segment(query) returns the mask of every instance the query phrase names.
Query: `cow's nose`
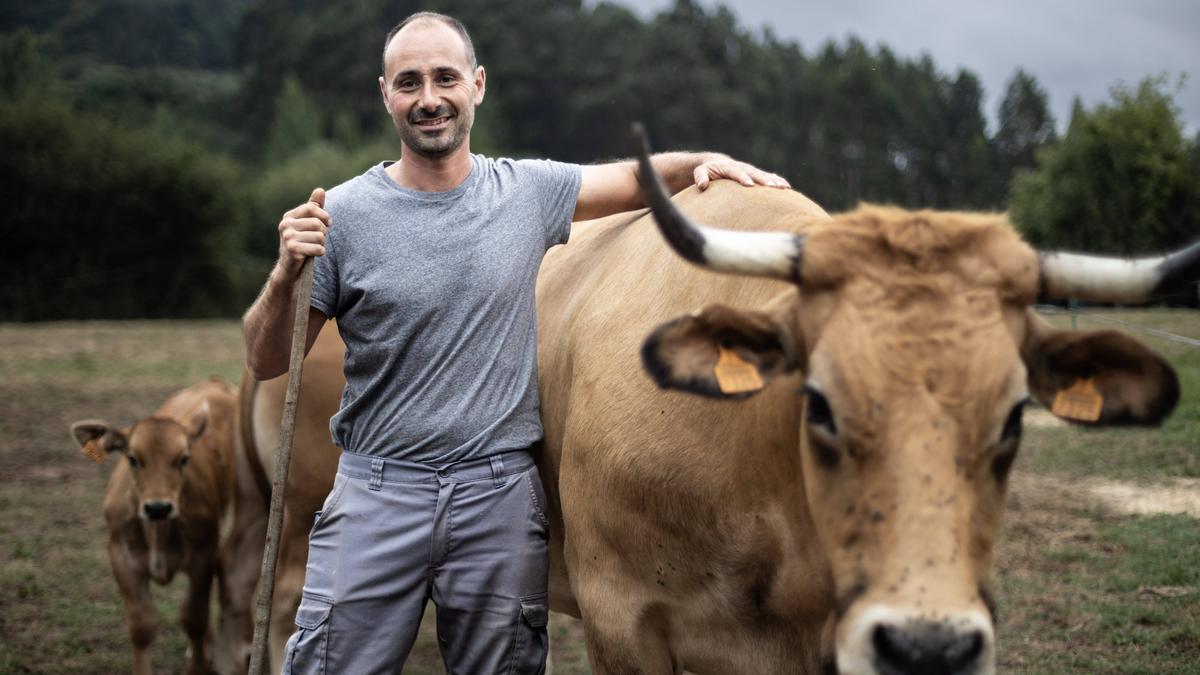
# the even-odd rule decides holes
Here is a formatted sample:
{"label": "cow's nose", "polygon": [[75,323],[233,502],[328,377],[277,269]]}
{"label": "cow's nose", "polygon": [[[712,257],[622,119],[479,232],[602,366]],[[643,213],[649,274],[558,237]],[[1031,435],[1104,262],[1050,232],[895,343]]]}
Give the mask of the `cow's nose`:
{"label": "cow's nose", "polygon": [[985,638],[981,630],[960,631],[942,624],[915,620],[901,626],[884,623],[877,625],[871,634],[881,675],[964,675],[975,671],[985,643]]}
{"label": "cow's nose", "polygon": [[154,501],[143,503],[143,511],[147,519],[152,520],[161,520],[171,517],[174,507],[173,503],[165,501]]}

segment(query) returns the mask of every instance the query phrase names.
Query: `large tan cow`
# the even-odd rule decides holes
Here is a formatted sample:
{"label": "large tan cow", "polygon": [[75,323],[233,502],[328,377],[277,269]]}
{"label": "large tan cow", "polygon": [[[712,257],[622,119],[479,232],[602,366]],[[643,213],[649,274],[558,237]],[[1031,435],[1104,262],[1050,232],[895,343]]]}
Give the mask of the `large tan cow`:
{"label": "large tan cow", "polygon": [[[1045,400],[1080,375],[1092,375],[1104,398],[1100,422],[1155,423],[1170,411],[1178,392],[1174,374],[1161,359],[1121,333],[1057,333],[1026,312],[1038,286],[1038,260],[999,217],[867,209],[834,219],[800,194],[717,182],[703,194],[691,189],[674,200],[691,216],[732,230],[775,229],[786,233],[751,236],[752,251],[717,252],[717,265],[741,264],[757,275],[718,276],[685,263],[666,246],[646,211],[576,225],[569,245],[550,251],[538,285],[540,387],[546,440],[537,455],[551,510],[551,600],[552,608],[584,619],[592,664],[598,672],[799,673],[989,673],[995,652],[988,575],[1008,468],[1015,455],[1026,391]],[[272,631],[272,653],[278,665],[302,587],[308,528],[333,480],[338,450],[330,444],[327,419],[336,411],[344,346],[327,325],[306,360]],[[261,449],[274,447],[286,384],[282,378],[256,386],[244,379],[248,431]],[[712,374],[722,345],[738,357],[722,372],[765,380],[763,389],[724,397]],[[640,351],[649,334],[645,357],[660,384],[709,396],[663,391],[643,372]],[[1059,275],[1041,279],[1054,292],[1078,290]],[[1062,256],[1045,262],[1069,269],[1094,262]],[[801,270],[796,234],[809,238]],[[793,246],[783,256],[766,244]],[[664,320],[707,306],[661,327]],[[1126,270],[1117,265],[1095,279]]]}
{"label": "large tan cow", "polygon": [[[1090,383],[1072,392],[1076,416],[1097,412],[1094,424],[1156,424],[1174,408],[1180,390],[1169,364],[1136,341],[1117,332],[1059,332],[1042,323],[1028,309],[1040,288],[1091,297],[1143,298],[1161,277],[1160,262],[1106,266],[1131,273],[1142,290],[1127,293],[1089,274],[1080,282],[1058,272],[1084,260],[1046,256],[1047,275],[1039,276],[1039,259],[1001,217],[867,207],[832,218],[799,193],[736,186],[723,180],[702,194],[692,188],[673,199],[654,193],[663,232],[693,267],[666,247],[649,214],[619,216],[577,228],[569,244],[549,253],[539,279],[539,361],[545,441],[542,470],[552,508],[552,608],[583,617],[592,667],[603,673],[992,673],[995,652],[989,570],[1009,471],[1019,444],[1022,409],[1030,395],[1048,404],[1082,378]],[[1177,277],[1185,264],[1194,276],[1200,246],[1165,265]],[[723,230],[693,228],[674,206],[696,221],[719,225]]]}
{"label": "large tan cow", "polygon": [[[224,380],[213,378],[172,394],[152,415],[122,429],[100,420],[84,420],[72,424],[72,435],[87,454],[98,459],[116,451],[123,459],[112,473],[102,507],[110,533],[108,548],[110,565],[124,603],[133,654],[133,673],[150,673],[149,648],[157,633],[158,613],[150,593],[149,580],[166,585],[180,571],[188,577],[188,590],[181,609],[181,622],[189,640],[188,674],[209,674],[210,640],[214,667],[220,674],[244,672],[252,627],[249,611],[260,566],[267,508],[242,456],[235,448],[236,389]],[[221,610],[218,638],[210,639],[209,602],[213,578],[218,579]]]}
{"label": "large tan cow", "polygon": [[[284,512],[269,634],[269,651],[272,673],[282,672],[282,659],[286,642],[295,629],[294,620],[303,586],[307,556],[307,539],[314,517],[332,486],[340,452],[332,443],[328,420],[337,411],[344,382],[342,370],[344,347],[333,320],[324,325],[305,361],[284,505]],[[246,371],[241,383],[241,436],[262,494],[269,500],[287,385],[287,375],[259,383]]]}

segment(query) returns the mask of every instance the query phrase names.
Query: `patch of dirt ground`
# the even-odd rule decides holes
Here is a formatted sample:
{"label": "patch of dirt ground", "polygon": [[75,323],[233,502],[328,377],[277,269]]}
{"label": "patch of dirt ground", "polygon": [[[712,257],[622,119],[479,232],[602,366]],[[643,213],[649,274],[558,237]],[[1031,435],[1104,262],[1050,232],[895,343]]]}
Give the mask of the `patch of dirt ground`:
{"label": "patch of dirt ground", "polygon": [[[1013,493],[1058,491],[1072,496],[1083,502],[1082,506],[1099,506],[1113,513],[1124,515],[1184,514],[1200,519],[1200,478],[1178,478],[1152,482],[1127,482],[1095,477],[1075,479],[1049,475],[1028,474],[1017,472],[1011,487]],[[1040,408],[1026,411],[1023,422],[1026,426],[1036,428],[1054,428],[1069,426],[1047,410]]]}
{"label": "patch of dirt ground", "polygon": [[1017,500],[1051,492],[1070,495],[1083,506],[1098,507],[1116,514],[1135,515],[1183,514],[1200,519],[1200,478],[1177,478],[1153,483],[1120,481],[1098,478],[1075,479],[1049,475],[1017,474],[1013,483],[1011,497]]}
{"label": "patch of dirt ground", "polygon": [[1024,412],[1022,422],[1024,426],[1035,428],[1045,428],[1066,427],[1067,423],[1054,416],[1050,411],[1043,408],[1037,408],[1033,409],[1028,409]]}

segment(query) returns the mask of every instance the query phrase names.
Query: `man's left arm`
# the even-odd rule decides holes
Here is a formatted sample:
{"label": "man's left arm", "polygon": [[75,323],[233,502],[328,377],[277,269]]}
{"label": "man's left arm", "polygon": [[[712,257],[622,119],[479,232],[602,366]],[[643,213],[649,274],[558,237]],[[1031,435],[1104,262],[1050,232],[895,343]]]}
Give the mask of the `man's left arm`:
{"label": "man's left arm", "polygon": [[[790,188],[790,184],[781,177],[718,153],[671,152],[652,155],[651,162],[672,195],[694,184],[701,190],[706,189],[712,180],[723,178],[732,179],[746,186],[760,185],[784,189]],[[637,180],[637,164],[633,160],[612,163],[582,166],[581,185],[573,221],[593,219],[624,211],[635,210],[644,206]]]}

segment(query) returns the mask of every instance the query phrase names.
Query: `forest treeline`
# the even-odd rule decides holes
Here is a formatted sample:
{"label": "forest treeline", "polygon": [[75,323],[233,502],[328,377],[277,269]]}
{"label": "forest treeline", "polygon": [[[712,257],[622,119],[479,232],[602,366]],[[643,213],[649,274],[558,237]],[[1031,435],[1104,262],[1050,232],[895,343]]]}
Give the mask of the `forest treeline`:
{"label": "forest treeline", "polygon": [[720,150],[776,172],[831,211],[866,201],[932,208],[1007,210],[1034,244],[1120,254],[1158,252],[1195,238],[1200,198],[1200,136],[1186,137],[1165,75],[1151,74],[1142,82],[1114,86],[1112,100],[1089,111],[1077,104],[1060,138],[1046,92],[1030,74],[1015,69],[989,128],[981,83],[970,71],[944,72],[928,57],[906,58],[851,38],[839,43],[802,45],[741,26],[729,10],[684,0],[646,20],[622,6],[573,0],[387,0],[46,0],[0,5],[0,182],[6,213],[0,320],[237,315],[249,302],[274,259],[278,216],[318,185],[332,186],[399,152],[377,88],[383,36],[401,17],[423,8],[454,14],[470,27],[480,61],[488,70],[488,97],[478,113],[472,148],[485,154],[589,162],[630,155],[629,123],[644,120],[656,148]]}

